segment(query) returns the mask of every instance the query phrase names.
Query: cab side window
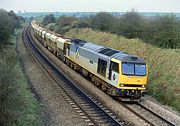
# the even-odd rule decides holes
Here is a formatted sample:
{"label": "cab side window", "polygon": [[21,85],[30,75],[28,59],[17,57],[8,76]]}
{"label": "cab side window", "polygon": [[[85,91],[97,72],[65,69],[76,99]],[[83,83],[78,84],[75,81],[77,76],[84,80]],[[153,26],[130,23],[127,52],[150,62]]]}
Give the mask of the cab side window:
{"label": "cab side window", "polygon": [[119,64],[114,62],[111,62],[112,66],[112,71],[113,71],[117,73],[119,73]]}
{"label": "cab side window", "polygon": [[101,75],[105,77],[106,75],[106,73],[107,61],[100,59],[98,59],[98,68],[97,72]]}
{"label": "cab side window", "polygon": [[113,71],[117,73],[119,73],[119,64],[111,61],[110,63],[109,74],[108,78],[111,80],[112,72]]}

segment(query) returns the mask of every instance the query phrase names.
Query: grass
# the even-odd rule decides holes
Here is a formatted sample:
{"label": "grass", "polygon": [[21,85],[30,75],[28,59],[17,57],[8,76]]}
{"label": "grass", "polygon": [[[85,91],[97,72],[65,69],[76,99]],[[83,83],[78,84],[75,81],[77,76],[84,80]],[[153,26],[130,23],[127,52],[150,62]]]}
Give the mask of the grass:
{"label": "grass", "polygon": [[177,110],[180,112],[180,50],[178,49],[164,49],[152,46],[138,39],[127,39],[121,36],[120,36],[113,34],[97,31],[87,28],[83,29],[73,29],[66,33],[66,36],[73,38],[77,38],[85,40],[97,44],[102,45],[116,49],[132,54],[134,54],[144,58],[148,65],[149,69],[149,74],[147,90],[148,88],[148,94],[154,97],[163,104],[168,105]]}
{"label": "grass", "polygon": [[9,45],[9,48],[5,50],[7,51],[1,52],[0,51],[1,60],[0,65],[0,69],[2,73],[0,75],[0,95],[0,124],[8,125],[27,126],[35,126],[42,125],[41,119],[40,118],[40,114],[41,108],[38,102],[31,92],[28,85],[27,81],[22,71],[22,69],[20,63],[18,59],[18,55],[16,53],[15,48],[16,36],[18,32],[18,29],[12,37],[11,36],[11,41],[12,45]]}

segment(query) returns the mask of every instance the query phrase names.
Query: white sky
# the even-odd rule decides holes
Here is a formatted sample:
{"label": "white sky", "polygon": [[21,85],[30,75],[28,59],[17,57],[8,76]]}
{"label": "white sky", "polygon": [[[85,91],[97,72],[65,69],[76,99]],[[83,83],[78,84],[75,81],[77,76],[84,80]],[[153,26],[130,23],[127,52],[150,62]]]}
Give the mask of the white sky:
{"label": "white sky", "polygon": [[137,10],[139,12],[180,12],[180,0],[0,0],[0,8],[2,8],[9,11],[9,10],[13,10],[16,12],[19,10],[23,11],[25,10],[28,12],[48,12],[55,11],[74,12],[72,11],[79,12],[88,12],[109,11],[116,12],[121,11],[125,11],[125,12],[130,10],[133,8]]}

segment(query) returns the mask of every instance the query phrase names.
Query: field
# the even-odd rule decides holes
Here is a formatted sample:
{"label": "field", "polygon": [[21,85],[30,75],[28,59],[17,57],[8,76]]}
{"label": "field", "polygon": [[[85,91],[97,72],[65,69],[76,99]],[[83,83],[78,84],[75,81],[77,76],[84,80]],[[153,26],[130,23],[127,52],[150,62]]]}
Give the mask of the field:
{"label": "field", "polygon": [[148,94],[154,97],[163,104],[170,106],[180,112],[180,59],[180,50],[178,49],[164,49],[152,46],[152,45],[145,43],[142,41],[138,39],[127,39],[123,37],[113,34],[102,32],[97,31],[87,28],[83,29],[73,29],[70,31],[66,33],[66,36],[73,38],[77,38],[81,39],[101,45],[120,50],[126,52],[130,54],[134,54],[144,58],[148,65],[149,69],[148,89]]}

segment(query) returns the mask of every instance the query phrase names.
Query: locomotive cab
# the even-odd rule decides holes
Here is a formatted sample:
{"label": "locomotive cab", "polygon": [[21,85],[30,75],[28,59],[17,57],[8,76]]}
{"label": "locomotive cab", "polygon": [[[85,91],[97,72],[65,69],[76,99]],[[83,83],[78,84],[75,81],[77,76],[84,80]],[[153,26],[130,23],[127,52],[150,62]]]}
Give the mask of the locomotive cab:
{"label": "locomotive cab", "polygon": [[120,62],[119,61],[115,59],[111,59],[110,63],[109,72],[108,79],[111,81],[112,85],[117,86],[119,81],[120,75],[120,70],[119,72],[120,68],[119,70]]}
{"label": "locomotive cab", "polygon": [[119,96],[123,96],[127,97],[127,96],[131,97],[135,97],[140,98],[141,95],[145,92],[147,80],[147,76],[148,72],[147,71],[147,67],[146,63],[144,63],[138,62],[140,63],[134,62],[125,62],[112,58],[110,62],[110,65],[108,79],[112,82],[110,83],[119,89],[118,94]]}

